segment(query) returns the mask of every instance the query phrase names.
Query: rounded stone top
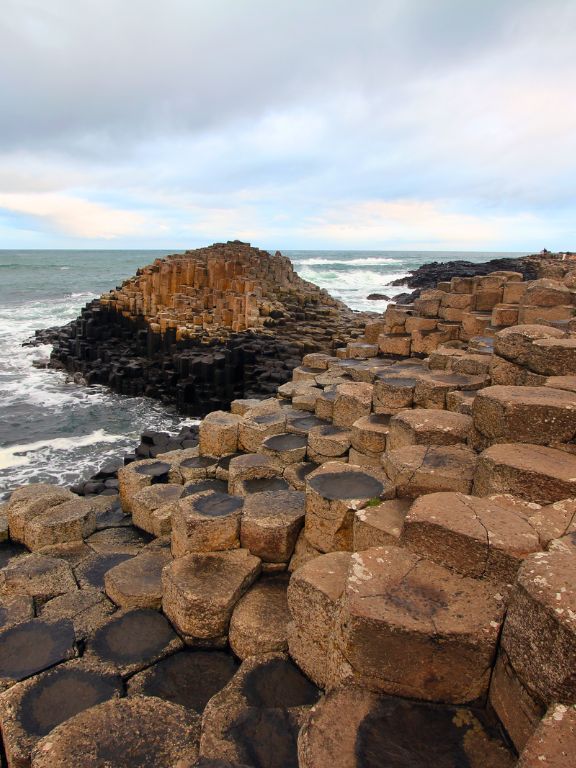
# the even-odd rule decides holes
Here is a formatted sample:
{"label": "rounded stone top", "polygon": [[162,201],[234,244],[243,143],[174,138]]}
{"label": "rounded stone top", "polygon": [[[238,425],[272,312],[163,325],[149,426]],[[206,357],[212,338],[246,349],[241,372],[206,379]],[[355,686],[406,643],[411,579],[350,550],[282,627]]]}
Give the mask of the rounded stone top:
{"label": "rounded stone top", "polygon": [[170,470],[170,464],[158,461],[150,464],[144,464],[134,467],[134,471],[139,474],[154,478],[158,478],[167,475]]}
{"label": "rounded stone top", "polygon": [[271,457],[263,454],[253,453],[249,453],[247,454],[242,454],[235,457],[230,461],[229,467],[230,471],[249,469],[255,467],[275,467],[276,465]]}
{"label": "rounded stone top", "polygon": [[224,494],[227,494],[228,485],[226,481],[212,478],[188,481],[185,485],[181,498],[185,498],[189,496],[197,494],[204,491],[212,491]]}
{"label": "rounded stone top", "polygon": [[398,389],[415,387],[418,380],[414,377],[393,375],[385,373],[377,375],[377,380],[386,384],[387,386]]}
{"label": "rounded stone top", "polygon": [[99,628],[88,642],[88,648],[90,652],[103,661],[111,663],[119,667],[129,664],[138,663],[146,659],[153,658],[164,652],[171,643],[178,637],[167,620],[161,613],[152,609],[137,609],[127,611],[120,615],[114,615],[111,620]]}
{"label": "rounded stone top", "polygon": [[198,456],[194,457],[188,458],[180,462],[180,466],[186,468],[196,468],[201,469],[211,467],[218,463],[218,459],[213,458],[204,456]]}
{"label": "rounded stone top", "polygon": [[264,425],[280,423],[286,420],[285,414],[284,416],[281,411],[271,413],[259,414],[249,417],[250,421],[260,425]]}
{"label": "rounded stone top", "polygon": [[269,450],[280,451],[287,451],[306,447],[307,443],[307,436],[294,433],[283,433],[281,434],[272,436],[265,439],[262,444],[264,446]]}
{"label": "rounded stone top", "polygon": [[384,484],[374,477],[362,471],[340,471],[336,469],[332,471],[325,471],[307,479],[307,484],[317,493],[324,498],[330,500],[347,500],[367,498],[368,499],[379,498],[384,491]]}
{"label": "rounded stone top", "polygon": [[200,496],[192,502],[194,511],[203,516],[208,517],[221,517],[238,514],[241,510],[243,506],[243,499],[239,497],[227,495],[226,493],[213,492],[207,493]]}

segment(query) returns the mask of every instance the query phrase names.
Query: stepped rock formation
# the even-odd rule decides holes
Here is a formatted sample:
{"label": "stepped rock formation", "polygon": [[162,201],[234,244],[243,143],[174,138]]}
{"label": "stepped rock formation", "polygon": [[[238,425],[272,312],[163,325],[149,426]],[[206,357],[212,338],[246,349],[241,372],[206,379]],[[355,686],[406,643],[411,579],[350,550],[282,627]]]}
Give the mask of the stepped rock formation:
{"label": "stepped rock formation", "polygon": [[530,282],[509,271],[445,282],[410,306],[390,306],[384,316],[366,324],[365,335],[330,354],[308,353],[272,398],[232,401],[230,410],[209,413],[199,427],[199,444],[128,463],[118,471],[118,496],[75,495],[42,483],[16,489],[0,514],[0,725],[8,766],[97,768],[104,753],[114,766],[149,763],[161,768],[364,768],[434,766],[438,768],[573,768],[576,738],[576,270]]}
{"label": "stepped rock formation", "polygon": [[289,378],[290,372],[306,352],[332,350],[336,338],[340,343],[362,328],[361,319],[346,306],[295,273],[289,259],[276,252],[275,256],[244,243],[233,241],[159,259],[117,288],[89,304],[78,319],[53,335],[52,364],[81,375],[88,384],[105,384],[122,394],[154,396],[176,404],[181,412],[197,416],[215,408],[227,406],[233,398],[268,394]]}

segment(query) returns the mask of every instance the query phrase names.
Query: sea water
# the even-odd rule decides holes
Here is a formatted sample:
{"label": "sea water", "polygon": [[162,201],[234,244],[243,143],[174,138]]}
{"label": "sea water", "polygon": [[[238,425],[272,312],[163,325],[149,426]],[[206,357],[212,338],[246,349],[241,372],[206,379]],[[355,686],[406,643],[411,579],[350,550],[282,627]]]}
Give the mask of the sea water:
{"label": "sea water", "polygon": [[[102,387],[85,387],[74,383],[62,372],[34,368],[32,361],[49,356],[50,346],[21,346],[38,329],[64,324],[75,318],[86,303],[134,274],[138,268],[174,251],[50,251],[0,250],[0,498],[13,487],[26,482],[41,481],[70,484],[89,477],[109,458],[120,456],[134,447],[142,430],[146,428],[177,431],[184,421],[174,410],[148,398],[129,398],[111,393]],[[355,251],[283,251],[303,278],[319,285],[354,309],[384,311],[387,302],[367,300],[369,293],[383,293],[391,297],[407,289],[390,287],[389,283],[425,262],[461,259],[476,261],[521,254],[483,253]]]}

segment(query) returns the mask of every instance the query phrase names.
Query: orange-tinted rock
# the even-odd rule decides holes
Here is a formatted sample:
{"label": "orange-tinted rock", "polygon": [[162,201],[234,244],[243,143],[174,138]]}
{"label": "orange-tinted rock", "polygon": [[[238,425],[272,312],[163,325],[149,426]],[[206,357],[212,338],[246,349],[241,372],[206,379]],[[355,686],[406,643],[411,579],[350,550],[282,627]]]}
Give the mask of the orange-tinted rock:
{"label": "orange-tinted rock", "polygon": [[551,707],[523,751],[517,764],[517,768],[540,768],[543,764],[548,768],[569,768],[573,765],[576,748],[576,707],[557,704]]}
{"label": "orange-tinted rock", "polygon": [[476,454],[470,449],[461,445],[445,446],[435,446],[414,445],[387,452],[383,457],[383,466],[391,482],[396,488],[398,497],[407,498],[415,498],[423,494],[441,491],[470,492],[476,464]]}
{"label": "orange-tinted rock", "polygon": [[471,427],[472,421],[469,416],[444,410],[416,408],[400,412],[391,418],[389,426],[388,443],[388,450],[392,450],[410,445],[451,445],[466,442]]}

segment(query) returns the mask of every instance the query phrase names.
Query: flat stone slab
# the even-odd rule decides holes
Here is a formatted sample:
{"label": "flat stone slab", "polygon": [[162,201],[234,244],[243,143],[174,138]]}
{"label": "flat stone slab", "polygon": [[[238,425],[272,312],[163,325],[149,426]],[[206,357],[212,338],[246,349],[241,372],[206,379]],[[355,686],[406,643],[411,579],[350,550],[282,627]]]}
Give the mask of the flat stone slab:
{"label": "flat stone slab", "polygon": [[238,494],[245,497],[251,494],[289,490],[290,486],[286,480],[280,477],[273,478],[257,478],[240,481],[236,489]]}
{"label": "flat stone slab", "polygon": [[428,766],[436,768],[512,768],[516,760],[502,741],[498,739],[494,729],[490,730],[468,709],[423,703],[377,695],[368,691],[352,687],[332,691],[308,714],[299,738],[299,768],[382,768],[386,766],[397,768],[418,768]]}
{"label": "flat stone slab", "polygon": [[394,495],[394,489],[383,472],[378,469],[364,469],[340,462],[327,462],[306,478],[306,518],[305,527],[307,540],[317,549],[324,552],[352,549],[353,537],[353,524],[355,511]]}
{"label": "flat stone slab", "polygon": [[276,651],[286,651],[288,647],[287,638],[287,627],[290,617],[286,593],[290,576],[282,574],[261,579],[237,602],[232,614],[229,632],[229,641],[231,649],[242,660],[250,656],[259,655]]}
{"label": "flat stone slab", "polygon": [[134,609],[126,611],[119,611],[95,631],[87,641],[85,655],[86,659],[92,659],[112,669],[117,669],[124,675],[137,672],[181,648],[182,642],[163,615],[153,609]]}
{"label": "flat stone slab", "polygon": [[134,554],[121,553],[101,554],[94,554],[82,562],[74,569],[74,573],[81,588],[92,587],[104,591],[105,585],[104,586],[105,573],[115,566],[131,558]]}
{"label": "flat stone slab", "polygon": [[273,768],[298,768],[297,736],[304,713],[318,700],[320,692],[284,654],[268,654],[260,657],[252,657],[244,661],[237,673],[227,686],[208,703],[203,716],[203,730],[201,740],[201,753],[204,757]]}
{"label": "flat stone slab", "polygon": [[0,688],[5,688],[61,662],[72,658],[76,655],[75,636],[72,622],[68,620],[46,621],[39,619],[32,619],[9,628],[0,633]]}
{"label": "flat stone slab", "polygon": [[171,524],[171,514],[177,501],[183,493],[184,489],[180,484],[167,483],[149,486],[137,492],[131,499],[133,525],[153,535],[163,535],[170,532]]}
{"label": "flat stone slab", "polygon": [[11,597],[5,597],[0,599],[0,630],[6,629],[10,626],[26,621],[34,617],[34,603],[32,597],[25,595],[15,595]]}
{"label": "flat stone slab", "polygon": [[68,766],[76,768],[96,768],[107,764],[116,768],[133,768],[138,765],[144,768],[170,768],[192,762],[197,757],[200,728],[199,716],[179,706],[155,697],[136,696],[123,699],[112,699],[82,712],[60,725],[38,743],[33,753],[32,768],[54,768]]}
{"label": "flat stone slab", "polygon": [[47,546],[81,540],[91,535],[96,530],[96,513],[90,501],[78,499],[62,503],[36,516],[25,524],[23,540],[28,549],[34,551]]}
{"label": "flat stone slab", "polygon": [[442,491],[453,491],[467,494],[471,491],[477,457],[473,450],[461,445],[441,446],[413,445],[387,452],[383,457],[383,466],[390,480],[396,487],[398,498],[416,498],[423,494]]}
{"label": "flat stone slab", "polygon": [[133,527],[124,527],[120,528],[111,528],[99,531],[90,536],[86,541],[93,551],[99,554],[120,554],[135,555],[151,540],[151,536]]}
{"label": "flat stone slab", "polygon": [[474,701],[486,694],[504,611],[503,600],[492,585],[458,575],[432,562],[397,547],[376,547],[352,555],[346,588],[341,600],[338,646],[343,658],[340,673],[341,679],[351,680],[378,692],[432,701],[459,703]]}
{"label": "flat stone slab", "polygon": [[387,448],[392,450],[410,445],[452,445],[465,443],[472,427],[472,420],[469,416],[445,410],[416,408],[399,412],[391,418],[389,425]]}
{"label": "flat stone slab", "polygon": [[576,456],[566,452],[543,446],[514,443],[493,445],[484,451],[479,457],[474,479],[473,495],[486,496],[494,494],[511,494],[525,500],[542,504],[548,504],[576,496]]}
{"label": "flat stone slab", "polygon": [[287,563],[292,555],[297,538],[304,523],[306,498],[303,492],[290,489],[251,494],[245,501],[240,530],[240,540],[242,546],[264,561],[275,563]]}
{"label": "flat stone slab", "polygon": [[240,520],[244,503],[242,498],[224,493],[206,491],[195,495],[186,497],[179,501],[172,516],[172,527],[171,546],[175,557],[180,557],[191,552],[208,552],[232,549],[240,547]]}
{"label": "flat stone slab", "polygon": [[576,749],[576,707],[562,704],[556,704],[551,707],[523,751],[517,764],[517,768],[540,768],[543,764],[549,768],[569,768],[573,762]]}
{"label": "flat stone slab", "polygon": [[104,577],[106,594],[114,603],[122,608],[149,608],[160,610],[162,602],[162,592],[161,573],[166,564],[171,561],[170,552],[162,549],[157,551],[142,553],[115,566],[106,572]]}
{"label": "flat stone slab", "polygon": [[121,696],[123,692],[122,679],[117,675],[110,674],[86,664],[83,660],[74,660],[17,684],[0,695],[0,723],[6,755],[10,765],[29,765],[31,752],[36,742],[59,725],[80,712],[115,697]]}
{"label": "flat stone slab", "polygon": [[228,487],[227,480],[212,478],[208,478],[203,480],[194,480],[186,482],[183,487],[182,498],[186,498],[188,496],[194,495],[203,491],[213,491],[219,493],[227,493]]}
{"label": "flat stone slab", "polygon": [[128,696],[138,695],[155,696],[201,714],[212,697],[225,687],[238,669],[238,664],[231,654],[220,651],[207,651],[186,649],[176,653],[133,676],[128,682]]}
{"label": "flat stone slab", "polygon": [[193,553],[177,559],[164,569],[162,577],[163,585],[163,610],[188,644],[209,647],[221,647],[225,645],[233,607],[260,573],[260,560],[243,548],[223,552]]}
{"label": "flat stone slab", "polygon": [[265,455],[270,456],[283,466],[288,466],[303,461],[306,455],[307,445],[307,439],[305,435],[284,432],[267,438],[262,442],[259,450]]}
{"label": "flat stone slab", "polygon": [[64,560],[45,556],[37,553],[15,559],[0,571],[0,596],[28,595],[34,599],[35,603],[39,605],[56,596],[77,590],[77,585],[70,567]]}
{"label": "flat stone slab", "polygon": [[115,606],[99,589],[91,587],[85,587],[79,590],[54,598],[41,607],[39,613],[41,618],[51,621],[62,619],[69,619],[73,623],[76,640],[82,641],[109,618],[116,610]]}
{"label": "flat stone slab", "polygon": [[60,504],[77,499],[70,491],[48,484],[30,484],[14,491],[11,495],[5,509],[9,526],[10,536],[13,541],[23,543],[25,526],[35,517]]}
{"label": "flat stone slab", "polygon": [[424,495],[415,501],[406,517],[400,543],[415,553],[466,576],[490,580],[504,587],[515,582],[518,569],[526,556],[541,549],[539,537],[524,515],[509,507],[502,506],[488,499],[447,492]]}
{"label": "flat stone slab", "polygon": [[474,427],[493,442],[502,443],[526,443],[546,445],[571,441],[576,434],[576,405],[574,394],[563,390],[546,387],[514,386],[492,386],[484,389],[476,396],[473,407]]}

